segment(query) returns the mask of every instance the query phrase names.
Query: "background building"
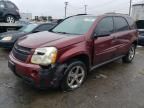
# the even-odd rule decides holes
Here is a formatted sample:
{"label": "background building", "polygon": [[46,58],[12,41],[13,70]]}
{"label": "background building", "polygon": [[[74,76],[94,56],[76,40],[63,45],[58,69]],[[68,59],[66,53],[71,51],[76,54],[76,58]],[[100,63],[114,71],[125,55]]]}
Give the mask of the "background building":
{"label": "background building", "polygon": [[24,19],[31,20],[32,18],[32,13],[20,13],[22,19]]}
{"label": "background building", "polygon": [[140,29],[144,29],[144,0],[135,4],[133,4],[132,9],[132,16],[133,18],[136,22],[138,28]]}
{"label": "background building", "polygon": [[132,9],[132,17],[135,18],[133,19],[137,21],[140,20],[144,20],[144,0],[135,4],[133,4]]}

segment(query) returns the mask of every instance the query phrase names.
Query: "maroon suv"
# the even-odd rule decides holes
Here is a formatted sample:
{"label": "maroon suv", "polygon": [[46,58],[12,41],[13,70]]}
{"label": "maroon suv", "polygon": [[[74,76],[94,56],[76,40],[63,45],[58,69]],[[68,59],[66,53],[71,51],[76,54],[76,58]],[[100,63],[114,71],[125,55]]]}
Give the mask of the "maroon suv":
{"label": "maroon suv", "polygon": [[121,58],[124,62],[128,63],[132,62],[135,55],[135,51],[137,44],[138,37],[138,33],[132,18],[126,15],[118,14],[105,14],[100,16],[84,15],[78,15],[70,17],[66,19],[54,28],[49,32],[47,31],[29,35],[20,39],[15,45],[12,51],[9,56],[9,67],[17,76],[21,78],[28,83],[33,85],[39,88],[56,87],[60,87],[64,90],[73,90],[81,86],[87,76],[88,72],[96,68],[105,64]]}

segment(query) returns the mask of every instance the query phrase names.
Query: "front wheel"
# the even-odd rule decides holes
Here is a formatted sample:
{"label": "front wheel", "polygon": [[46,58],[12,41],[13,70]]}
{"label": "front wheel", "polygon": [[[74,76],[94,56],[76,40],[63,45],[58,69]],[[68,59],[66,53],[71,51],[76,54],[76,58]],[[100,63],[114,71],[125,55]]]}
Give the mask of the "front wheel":
{"label": "front wheel", "polygon": [[15,23],[15,17],[11,15],[7,15],[5,19],[6,22],[9,23]]}
{"label": "front wheel", "polygon": [[127,63],[131,63],[133,60],[135,56],[136,46],[133,44],[130,48],[128,54],[126,56],[122,58],[123,62]]}
{"label": "front wheel", "polygon": [[74,90],[80,87],[83,83],[85,79],[87,74],[87,70],[85,64],[83,62],[79,61],[72,61],[68,66],[65,72],[66,73],[65,76],[62,81],[61,86],[62,90],[65,91],[69,91]]}

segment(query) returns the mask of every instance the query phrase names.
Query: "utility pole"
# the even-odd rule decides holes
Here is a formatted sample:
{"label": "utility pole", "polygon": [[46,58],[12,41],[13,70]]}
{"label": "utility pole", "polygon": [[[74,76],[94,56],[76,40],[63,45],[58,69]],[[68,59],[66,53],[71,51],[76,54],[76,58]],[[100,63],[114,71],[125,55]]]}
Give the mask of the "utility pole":
{"label": "utility pole", "polygon": [[132,5],[132,0],[130,0],[129,12],[129,15],[131,15],[131,11]]}
{"label": "utility pole", "polygon": [[68,2],[65,2],[65,19],[67,16],[67,10]]}
{"label": "utility pole", "polygon": [[87,6],[89,5],[84,5],[85,9],[85,14],[87,14]]}

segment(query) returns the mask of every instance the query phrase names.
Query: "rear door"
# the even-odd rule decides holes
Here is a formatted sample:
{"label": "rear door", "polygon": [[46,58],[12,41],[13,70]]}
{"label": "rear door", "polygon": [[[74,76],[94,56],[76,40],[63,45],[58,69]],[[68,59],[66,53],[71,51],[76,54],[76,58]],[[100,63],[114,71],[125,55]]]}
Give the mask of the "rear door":
{"label": "rear door", "polygon": [[117,50],[116,55],[119,56],[126,54],[129,48],[130,42],[132,41],[130,41],[133,34],[131,34],[132,32],[130,29],[129,25],[127,21],[124,17],[114,17],[114,21],[115,33],[115,37],[117,46]]}
{"label": "rear door", "polygon": [[94,65],[96,65],[102,63],[115,57],[116,48],[115,45],[115,39],[113,34],[114,30],[113,18],[111,17],[106,17],[102,19],[98,24],[95,31],[94,40]]}

